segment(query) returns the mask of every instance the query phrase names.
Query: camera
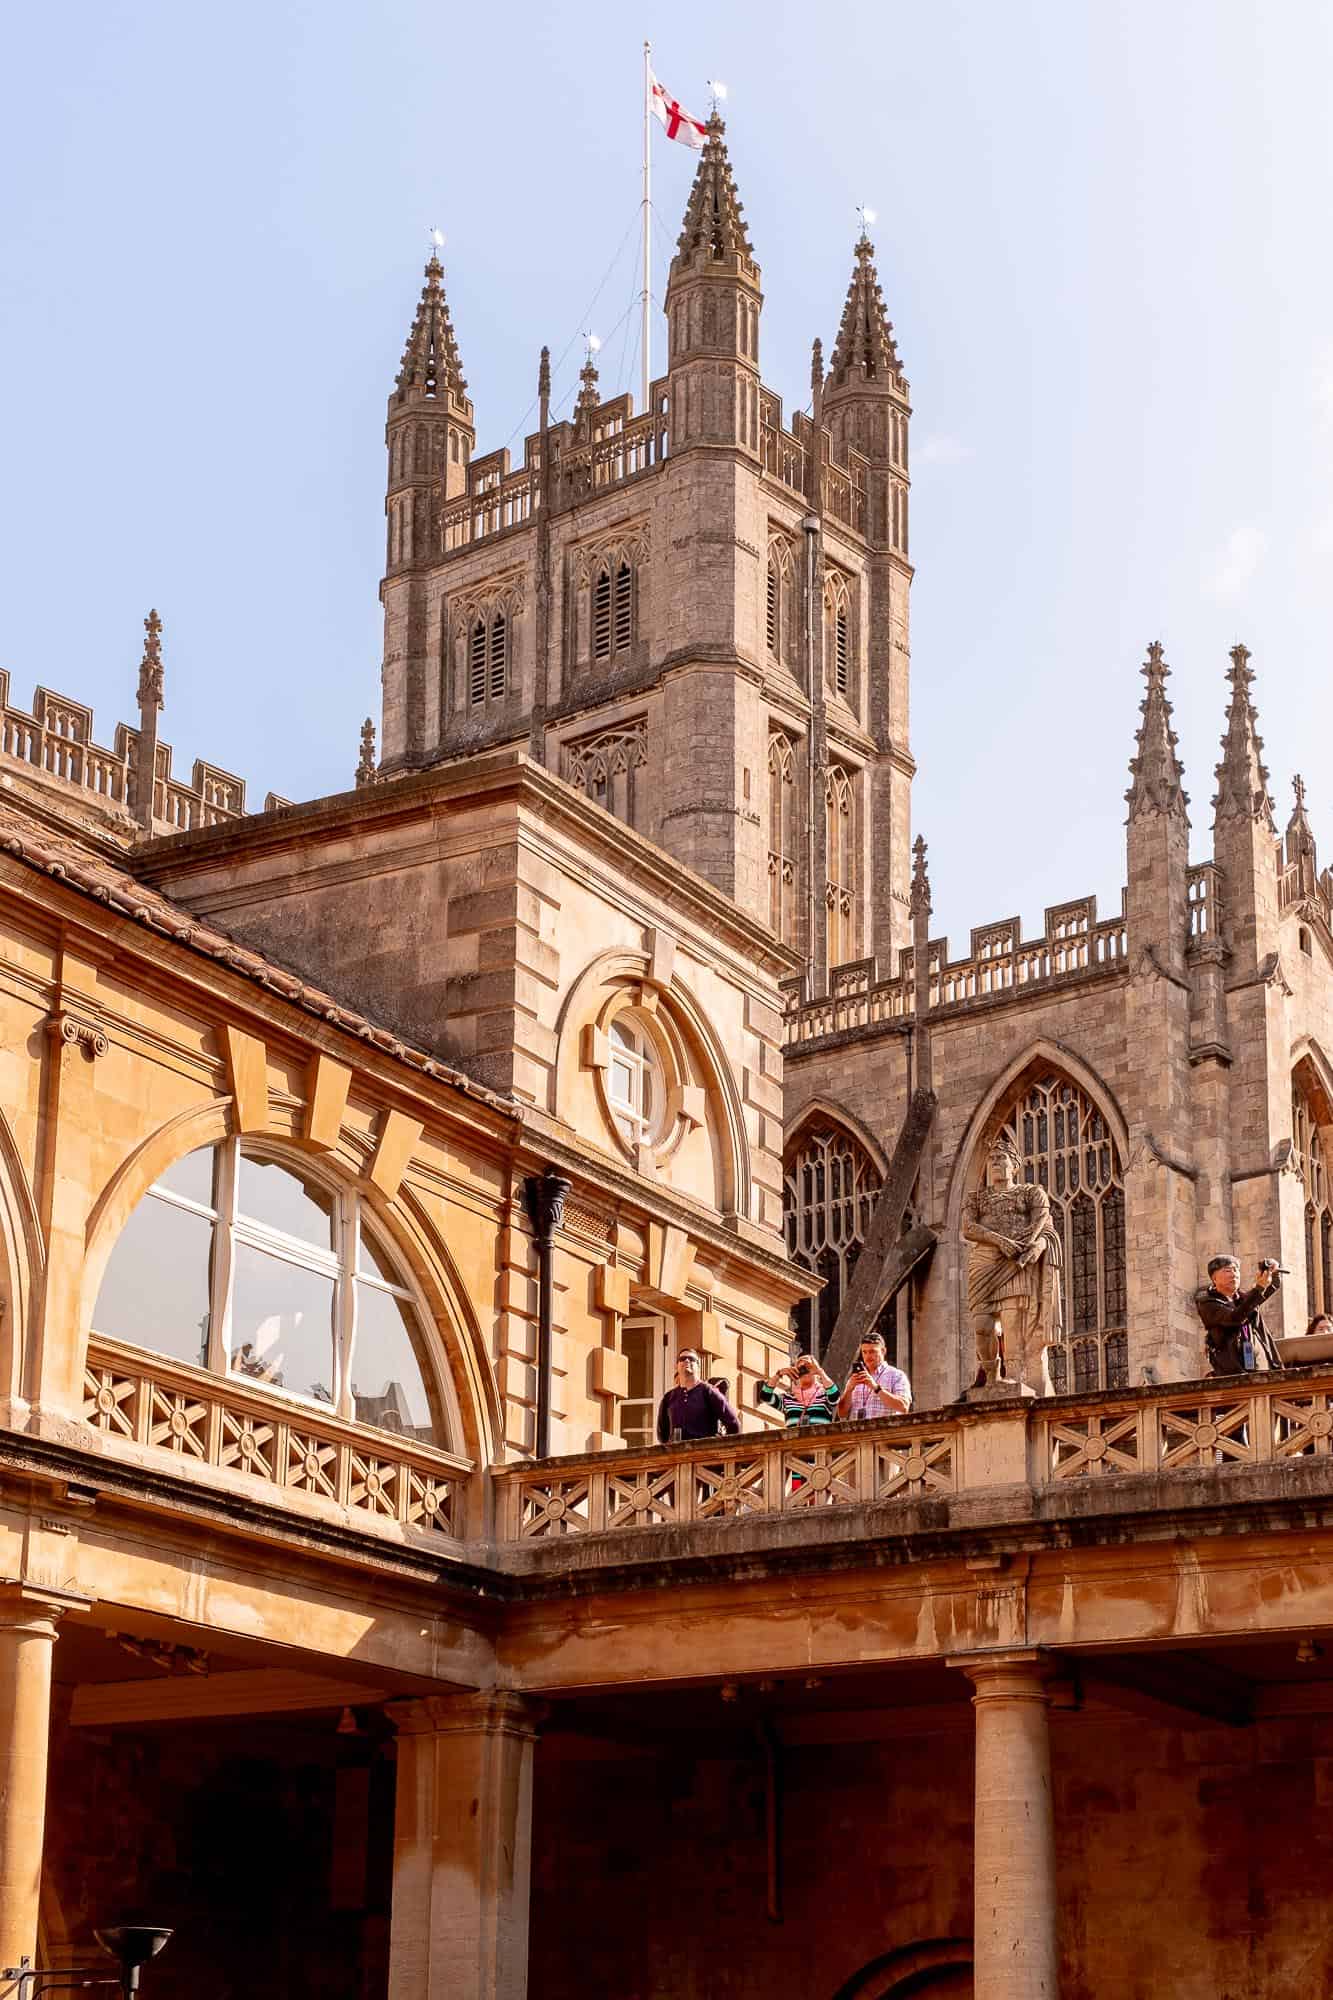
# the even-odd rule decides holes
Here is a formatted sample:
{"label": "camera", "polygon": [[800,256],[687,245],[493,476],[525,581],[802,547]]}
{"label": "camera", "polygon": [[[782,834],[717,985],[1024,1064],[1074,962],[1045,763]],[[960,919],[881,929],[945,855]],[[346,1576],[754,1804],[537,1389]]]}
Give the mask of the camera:
{"label": "camera", "polygon": [[1266,1258],[1260,1261],[1260,1268],[1271,1273],[1279,1275],[1289,1275],[1289,1267],[1282,1266],[1277,1260]]}

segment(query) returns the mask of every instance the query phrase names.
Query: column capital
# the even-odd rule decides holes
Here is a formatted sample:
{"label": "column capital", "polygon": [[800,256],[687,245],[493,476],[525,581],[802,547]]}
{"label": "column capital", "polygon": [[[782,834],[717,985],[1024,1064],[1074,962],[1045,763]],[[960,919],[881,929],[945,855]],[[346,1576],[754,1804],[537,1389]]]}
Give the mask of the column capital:
{"label": "column capital", "polygon": [[509,1690],[486,1690],[447,1695],[430,1695],[386,1703],[384,1711],[393,1722],[398,1735],[490,1735],[535,1740],[549,1711],[548,1704]]}
{"label": "column capital", "polygon": [[1048,1700],[1046,1684],[1059,1670],[1056,1663],[1045,1647],[996,1649],[946,1656],[946,1665],[967,1675],[980,1695]]}
{"label": "column capital", "polygon": [[31,1584],[20,1579],[0,1579],[0,1631],[25,1632],[30,1635],[55,1639],[59,1620],[66,1611],[86,1609],[92,1600],[79,1594],[54,1587]]}

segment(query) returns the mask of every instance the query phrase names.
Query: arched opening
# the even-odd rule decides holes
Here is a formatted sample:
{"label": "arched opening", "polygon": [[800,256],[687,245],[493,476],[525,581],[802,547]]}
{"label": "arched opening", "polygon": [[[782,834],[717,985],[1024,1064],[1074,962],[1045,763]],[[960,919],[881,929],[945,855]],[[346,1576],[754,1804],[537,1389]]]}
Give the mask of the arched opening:
{"label": "arched opening", "polygon": [[974,1991],[972,1945],[969,1939],[946,1938],[922,1941],[887,1953],[870,1962],[838,1989],[832,2000],[907,2000],[907,1996],[929,1996],[935,2000],[971,2000]]}
{"label": "arched opening", "polygon": [[1063,1338],[1048,1349],[1051,1380],[1055,1393],[1085,1392],[1128,1385],[1128,1360],[1124,1164],[1110,1122],[1086,1089],[1053,1065],[1040,1060],[1029,1067],[989,1119],[969,1163],[969,1185],[977,1180],[994,1139],[1005,1133],[1018,1152],[1023,1180],[1046,1189],[1063,1251]]}
{"label": "arched opening", "polygon": [[[788,1252],[793,1261],[822,1278],[825,1286],[816,1299],[803,1301],[793,1311],[793,1336],[802,1347],[820,1356],[825,1352],[867,1235],[882,1177],[865,1147],[841,1125],[821,1119],[803,1123],[788,1150],[784,1164],[784,1214]],[[884,1336],[890,1362],[910,1370],[910,1299],[900,1319],[897,1294],[882,1309],[876,1328]]]}
{"label": "arched opening", "polygon": [[1303,1190],[1303,1244],[1309,1317],[1333,1311],[1333,1190],[1330,1186],[1329,1161],[1325,1141],[1333,1110],[1313,1062],[1307,1057],[1297,1064],[1292,1077],[1292,1113],[1293,1159]]}
{"label": "arched opening", "polygon": [[230,1138],[183,1155],[166,1167],[132,1210],[106,1264],[91,1320],[92,1332],[164,1355],[177,1362],[264,1385],[299,1403],[316,1404],[357,1422],[419,1442],[457,1449],[457,1421],[424,1329],[429,1322],[412,1281],[357,1188],[324,1169]]}

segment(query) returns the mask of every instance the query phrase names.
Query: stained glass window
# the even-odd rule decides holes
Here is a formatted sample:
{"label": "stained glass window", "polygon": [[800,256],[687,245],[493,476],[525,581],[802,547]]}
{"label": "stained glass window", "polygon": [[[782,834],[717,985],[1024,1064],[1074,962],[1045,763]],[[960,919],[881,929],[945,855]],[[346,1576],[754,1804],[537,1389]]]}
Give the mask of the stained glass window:
{"label": "stained glass window", "polygon": [[1307,1286],[1307,1309],[1310,1316],[1333,1311],[1333,1286],[1330,1265],[1333,1260],[1333,1214],[1331,1210],[1329,1180],[1318,1116],[1312,1096],[1299,1075],[1293,1078],[1292,1115],[1294,1158],[1305,1195],[1304,1234]]}

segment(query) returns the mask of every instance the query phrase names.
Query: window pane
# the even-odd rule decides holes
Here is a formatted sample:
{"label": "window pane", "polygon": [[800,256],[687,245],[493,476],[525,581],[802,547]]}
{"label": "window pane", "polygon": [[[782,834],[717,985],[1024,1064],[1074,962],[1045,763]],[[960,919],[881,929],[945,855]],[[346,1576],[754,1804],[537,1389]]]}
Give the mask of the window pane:
{"label": "window pane", "polygon": [[237,1211],[246,1218],[328,1251],[332,1244],[333,1197],[318,1185],[304,1181],[286,1167],[241,1155]]}
{"label": "window pane", "polygon": [[622,1021],[616,1021],[611,1024],[609,1032],[611,1041],[626,1049],[634,1051],[638,1048],[637,1039],[633,1031]]}
{"label": "window pane", "polygon": [[363,1223],[359,1233],[358,1270],[368,1275],[377,1277],[388,1284],[398,1284],[402,1281],[397,1277],[386,1256],[382,1254],[370,1237]]}
{"label": "window pane", "polygon": [[214,1225],[209,1220],[147,1194],[133,1212],[112,1253],[93,1314],[94,1330],[194,1365],[203,1365],[207,1355],[210,1252]]}
{"label": "window pane", "polygon": [[231,1367],[237,1373],[273,1383],[327,1403],[333,1401],[332,1278],[281,1260],[247,1243],[236,1244],[231,1337]]}
{"label": "window pane", "polygon": [[352,1364],[353,1408],[357,1421],[424,1442],[435,1441],[428,1397],[409,1331],[405,1304],[373,1287],[358,1284],[356,1332]]}
{"label": "window pane", "polygon": [[614,1058],[610,1068],[610,1094],[613,1102],[630,1107],[634,1104],[634,1087],[635,1073],[632,1065]]}
{"label": "window pane", "polygon": [[214,1148],[207,1147],[195,1151],[174,1162],[160,1177],[157,1185],[182,1195],[202,1206],[212,1207],[214,1203]]}

